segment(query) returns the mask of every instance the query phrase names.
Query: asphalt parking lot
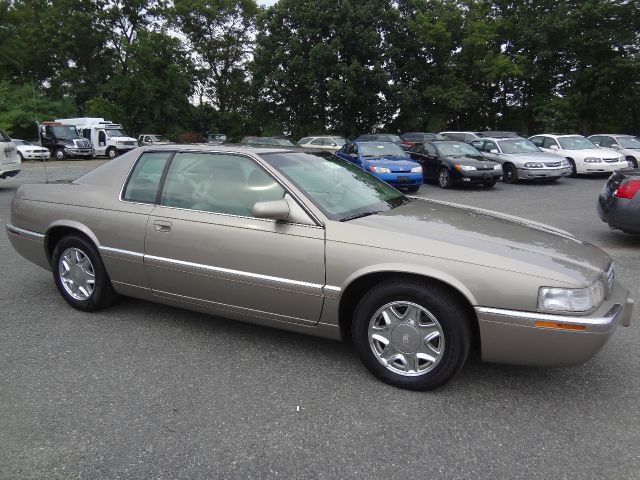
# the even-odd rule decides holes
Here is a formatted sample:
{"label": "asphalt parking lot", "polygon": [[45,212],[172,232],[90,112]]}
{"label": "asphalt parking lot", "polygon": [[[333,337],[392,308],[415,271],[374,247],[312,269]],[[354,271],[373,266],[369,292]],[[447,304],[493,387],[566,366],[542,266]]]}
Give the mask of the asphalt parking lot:
{"label": "asphalt parking lot", "polygon": [[[403,391],[379,382],[364,369],[350,345],[221,319],[127,298],[110,310],[91,315],[71,309],[58,294],[50,274],[16,255],[3,231],[0,237],[2,260],[0,343],[0,478],[402,478],[596,478],[637,479],[640,471],[640,353],[640,324],[636,310],[631,328],[619,329],[604,349],[585,366],[545,369],[482,364],[476,354],[453,382],[432,393]],[[618,276],[640,303],[640,237],[612,231],[598,219],[594,205],[605,178],[563,179],[556,184],[497,185],[492,189],[457,189],[444,191],[434,185],[422,185],[419,195],[506,212],[563,228],[605,249],[616,261]],[[20,183],[45,181],[43,165],[27,162],[20,176],[0,181],[0,220],[8,223],[12,196]],[[97,165],[98,161],[47,163],[48,180],[72,178]]]}

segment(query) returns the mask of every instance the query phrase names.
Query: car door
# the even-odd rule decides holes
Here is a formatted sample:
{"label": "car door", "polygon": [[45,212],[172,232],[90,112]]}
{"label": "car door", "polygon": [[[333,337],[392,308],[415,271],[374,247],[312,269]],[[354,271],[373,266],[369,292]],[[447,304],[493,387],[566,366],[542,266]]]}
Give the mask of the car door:
{"label": "car door", "polygon": [[560,147],[558,143],[554,138],[548,137],[543,137],[542,146],[538,148],[540,148],[544,151],[550,153],[556,153],[559,149],[560,151]]}
{"label": "car door", "polygon": [[423,143],[424,155],[423,174],[426,178],[431,179],[436,179],[439,168],[439,166],[441,163],[437,149],[433,144],[429,143]]}
{"label": "car door", "polygon": [[482,153],[484,157],[488,159],[496,162],[503,163],[503,159],[500,154],[500,149],[496,142],[490,140],[486,140],[483,145],[482,149]]}
{"label": "car door", "polygon": [[[317,324],[322,308],[325,273],[324,260],[324,229],[310,218],[304,223],[291,223],[255,218],[252,211],[255,202],[282,199],[286,190],[258,162],[247,156],[224,153],[178,152],[171,161],[158,203],[152,212],[147,227],[145,242],[145,263],[153,294],[177,302],[195,303],[214,313],[225,314],[260,323],[287,322],[307,324]],[[290,197],[290,203],[297,205]]]}

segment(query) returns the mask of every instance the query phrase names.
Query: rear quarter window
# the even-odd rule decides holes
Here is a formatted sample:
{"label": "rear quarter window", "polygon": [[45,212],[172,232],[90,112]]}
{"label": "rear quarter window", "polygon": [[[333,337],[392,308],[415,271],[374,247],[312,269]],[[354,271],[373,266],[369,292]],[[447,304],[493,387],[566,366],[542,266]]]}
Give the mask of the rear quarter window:
{"label": "rear quarter window", "polygon": [[130,176],[125,188],[123,195],[123,200],[144,203],[155,203],[162,176],[169,158],[173,155],[173,152],[149,152],[143,154],[138,160]]}

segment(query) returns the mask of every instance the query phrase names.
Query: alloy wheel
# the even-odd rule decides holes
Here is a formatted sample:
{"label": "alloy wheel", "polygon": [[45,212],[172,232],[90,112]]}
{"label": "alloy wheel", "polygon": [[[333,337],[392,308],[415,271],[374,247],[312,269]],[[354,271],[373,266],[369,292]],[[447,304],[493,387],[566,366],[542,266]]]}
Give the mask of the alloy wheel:
{"label": "alloy wheel", "polygon": [[83,301],[88,299],[93,294],[95,287],[95,274],[94,267],[89,258],[82,250],[74,247],[65,249],[60,258],[58,264],[58,269],[59,275],[62,285],[67,293],[76,300]]}
{"label": "alloy wheel", "polygon": [[445,340],[443,330],[435,316],[426,309],[418,304],[406,301],[394,301],[383,306],[374,314],[369,323],[368,330],[369,345],[376,359],[391,372],[404,376],[420,376],[434,369],[442,358],[445,347]]}

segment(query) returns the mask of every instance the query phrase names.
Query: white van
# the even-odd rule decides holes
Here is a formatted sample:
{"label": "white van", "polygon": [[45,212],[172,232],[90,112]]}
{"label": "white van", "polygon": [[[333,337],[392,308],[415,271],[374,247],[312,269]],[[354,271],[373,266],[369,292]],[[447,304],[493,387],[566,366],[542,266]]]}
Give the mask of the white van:
{"label": "white van", "polygon": [[16,176],[20,171],[21,167],[21,161],[18,155],[16,146],[8,135],[2,130],[0,130],[0,179]]}
{"label": "white van", "polygon": [[113,123],[103,118],[82,117],[81,118],[58,119],[55,121],[67,125],[75,125],[83,137],[91,141],[95,150],[95,154],[101,156],[106,156],[109,158],[114,158],[118,155],[137,147],[138,143],[136,139],[128,136],[124,131],[122,125]]}

